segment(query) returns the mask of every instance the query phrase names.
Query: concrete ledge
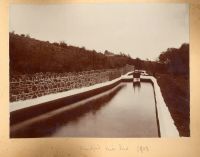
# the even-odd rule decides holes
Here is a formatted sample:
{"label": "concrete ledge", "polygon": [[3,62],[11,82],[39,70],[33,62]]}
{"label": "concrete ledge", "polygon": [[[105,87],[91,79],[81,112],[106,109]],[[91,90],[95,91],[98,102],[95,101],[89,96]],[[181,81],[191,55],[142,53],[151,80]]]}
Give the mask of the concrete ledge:
{"label": "concrete ledge", "polygon": [[[172,118],[168,108],[164,100],[159,86],[156,79],[152,76],[141,76],[141,82],[148,82],[152,83],[154,89],[154,93],[156,106],[156,111],[158,122],[157,121],[158,125],[160,134],[160,137],[180,137],[177,127],[175,125],[173,118]],[[132,81],[132,76],[130,76],[131,72],[126,75],[127,76],[122,77],[122,80],[125,81]]]}
{"label": "concrete ledge", "polygon": [[[30,100],[23,101],[12,103],[10,104],[11,108],[10,117],[10,125],[15,124],[20,122],[48,112],[57,109],[61,107],[66,106],[84,99],[98,94],[108,90],[114,87],[120,83],[121,82],[121,78],[120,78],[115,79],[115,80],[103,83],[98,85],[97,83],[96,85],[86,88],[88,87],[81,89],[77,89],[70,91],[55,94],[43,97],[47,101],[41,101],[43,100],[42,98],[38,98]],[[11,105],[19,105],[14,108],[13,109]]]}
{"label": "concrete ledge", "polygon": [[[132,72],[130,72],[125,75],[123,75],[119,78],[110,81],[79,89],[76,89],[68,91],[55,94],[48,95],[34,99],[10,103],[10,125],[15,124],[25,120],[59,108],[84,99],[95,95],[103,92],[112,88],[122,82],[132,81],[132,76],[128,75]],[[141,81],[144,82],[151,82],[153,86],[156,106],[156,111],[158,122],[159,132],[161,137],[179,137],[179,133],[176,127],[168,109],[168,108],[165,103],[161,93],[160,88],[157,83],[156,79],[152,76],[141,76]]]}
{"label": "concrete ledge", "polygon": [[160,136],[163,137],[179,137],[179,133],[174,123],[174,122],[173,118],[172,118],[168,108],[164,101],[161,91],[156,79],[152,76],[142,76],[141,79],[141,81],[151,81],[153,85],[154,89],[154,92],[156,103],[158,117],[160,130]]}

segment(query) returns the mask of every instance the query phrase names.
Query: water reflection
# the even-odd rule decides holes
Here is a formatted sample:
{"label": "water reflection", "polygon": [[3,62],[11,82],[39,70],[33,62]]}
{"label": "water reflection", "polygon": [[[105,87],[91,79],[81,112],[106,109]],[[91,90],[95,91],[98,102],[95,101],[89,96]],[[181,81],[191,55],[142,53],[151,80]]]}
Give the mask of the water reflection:
{"label": "water reflection", "polygon": [[72,104],[72,106],[76,106],[70,110],[68,106],[67,106],[45,114],[45,115],[40,116],[26,121],[21,124],[16,124],[18,125],[11,126],[11,134],[10,136],[15,138],[20,137],[40,137],[51,136],[59,127],[63,125],[67,125],[67,123],[77,123],[78,120],[82,117],[89,112],[90,114],[91,112],[93,116],[94,115],[99,111],[100,111],[102,107],[106,105],[120,90],[126,86],[126,84],[121,84],[116,87],[108,91],[93,97],[81,101],[77,103]]}
{"label": "water reflection", "polygon": [[141,85],[141,83],[139,82],[133,82],[134,93],[137,89],[137,91],[140,91]]}
{"label": "water reflection", "polygon": [[[142,82],[143,83],[133,86],[133,83],[122,83],[111,89],[105,92],[89,98],[56,110],[42,115],[38,117],[31,119],[22,123],[11,126],[11,137],[79,137],[158,137],[158,130],[155,111],[155,106],[153,88],[151,84]],[[134,90],[139,91],[134,93]]]}

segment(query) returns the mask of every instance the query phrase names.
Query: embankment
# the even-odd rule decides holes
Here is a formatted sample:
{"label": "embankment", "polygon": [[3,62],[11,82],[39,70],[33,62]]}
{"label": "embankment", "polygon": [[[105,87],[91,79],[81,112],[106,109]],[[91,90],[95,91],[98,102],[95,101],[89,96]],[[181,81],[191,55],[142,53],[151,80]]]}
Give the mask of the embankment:
{"label": "embankment", "polygon": [[91,86],[95,84],[102,83],[108,81],[110,81],[121,76],[129,71],[133,70],[133,66],[128,65],[124,67],[117,69],[107,69],[103,70],[87,71],[75,73],[40,73],[32,74],[16,75],[12,75],[10,78],[10,102],[21,101],[22,101],[39,97],[46,95],[67,91],[72,89],[86,87]]}

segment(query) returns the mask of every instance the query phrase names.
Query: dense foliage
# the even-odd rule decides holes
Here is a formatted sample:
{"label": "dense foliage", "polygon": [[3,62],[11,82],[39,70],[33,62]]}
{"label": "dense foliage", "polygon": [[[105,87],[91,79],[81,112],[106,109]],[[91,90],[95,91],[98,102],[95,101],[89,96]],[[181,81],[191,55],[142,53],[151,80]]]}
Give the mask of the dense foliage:
{"label": "dense foliage", "polygon": [[70,72],[101,69],[105,69],[122,67],[128,64],[133,64],[134,60],[128,55],[122,54],[116,55],[106,50],[104,54],[103,53],[99,53],[94,50],[87,50],[83,47],[81,48],[73,46],[68,45],[64,42],[56,43],[51,43],[47,41],[41,41],[31,38],[27,35],[18,35],[14,33],[10,33],[10,38],[9,42],[10,46],[10,69],[11,73],[15,72],[22,73],[50,72]]}
{"label": "dense foliage", "polygon": [[126,64],[135,65],[135,69],[143,69],[147,70],[150,74],[161,73],[180,74],[189,75],[189,44],[182,44],[180,48],[169,48],[158,56],[158,61],[142,60],[139,58],[133,59],[128,55],[122,53],[118,54],[118,55],[108,51],[106,49],[104,53],[97,52],[94,50],[88,50],[83,47],[82,48],[68,45],[64,42],[56,43],[51,43],[47,41],[40,41],[32,38],[28,35],[18,35],[14,33],[10,33],[10,69],[11,73],[25,73],[48,72],[74,72],[90,70],[103,69],[116,68],[125,66]]}
{"label": "dense foliage", "polygon": [[164,64],[166,64],[167,69],[166,69],[169,73],[176,74],[189,74],[189,44],[182,44],[180,48],[171,48],[167,49],[167,51],[161,53],[159,57],[159,61]]}
{"label": "dense foliage", "polygon": [[135,59],[135,67],[138,69],[144,69],[148,71],[148,72],[152,74],[159,73],[166,73],[176,75],[189,75],[189,44],[185,44],[187,43],[183,44],[182,44],[180,48],[169,48],[165,51],[161,53],[158,57],[158,61],[153,61],[147,60],[145,61],[138,58]]}

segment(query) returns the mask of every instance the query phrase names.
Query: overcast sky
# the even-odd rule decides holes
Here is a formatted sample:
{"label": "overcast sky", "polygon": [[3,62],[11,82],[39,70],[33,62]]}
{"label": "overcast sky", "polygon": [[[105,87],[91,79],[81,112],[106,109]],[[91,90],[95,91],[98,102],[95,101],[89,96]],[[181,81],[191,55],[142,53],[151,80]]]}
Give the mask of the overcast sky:
{"label": "overcast sky", "polygon": [[116,53],[122,52],[124,53],[128,53],[134,58],[138,57],[142,59],[156,59],[160,53],[170,47],[180,47],[181,43],[189,42],[189,8],[187,4],[130,4],[81,4],[51,5],[27,5],[15,4],[10,7],[10,31],[14,31],[18,34],[28,34],[32,37],[41,40],[53,42],[65,41],[68,44],[81,47],[83,46],[87,49],[95,50],[99,52],[103,52],[106,50]]}

